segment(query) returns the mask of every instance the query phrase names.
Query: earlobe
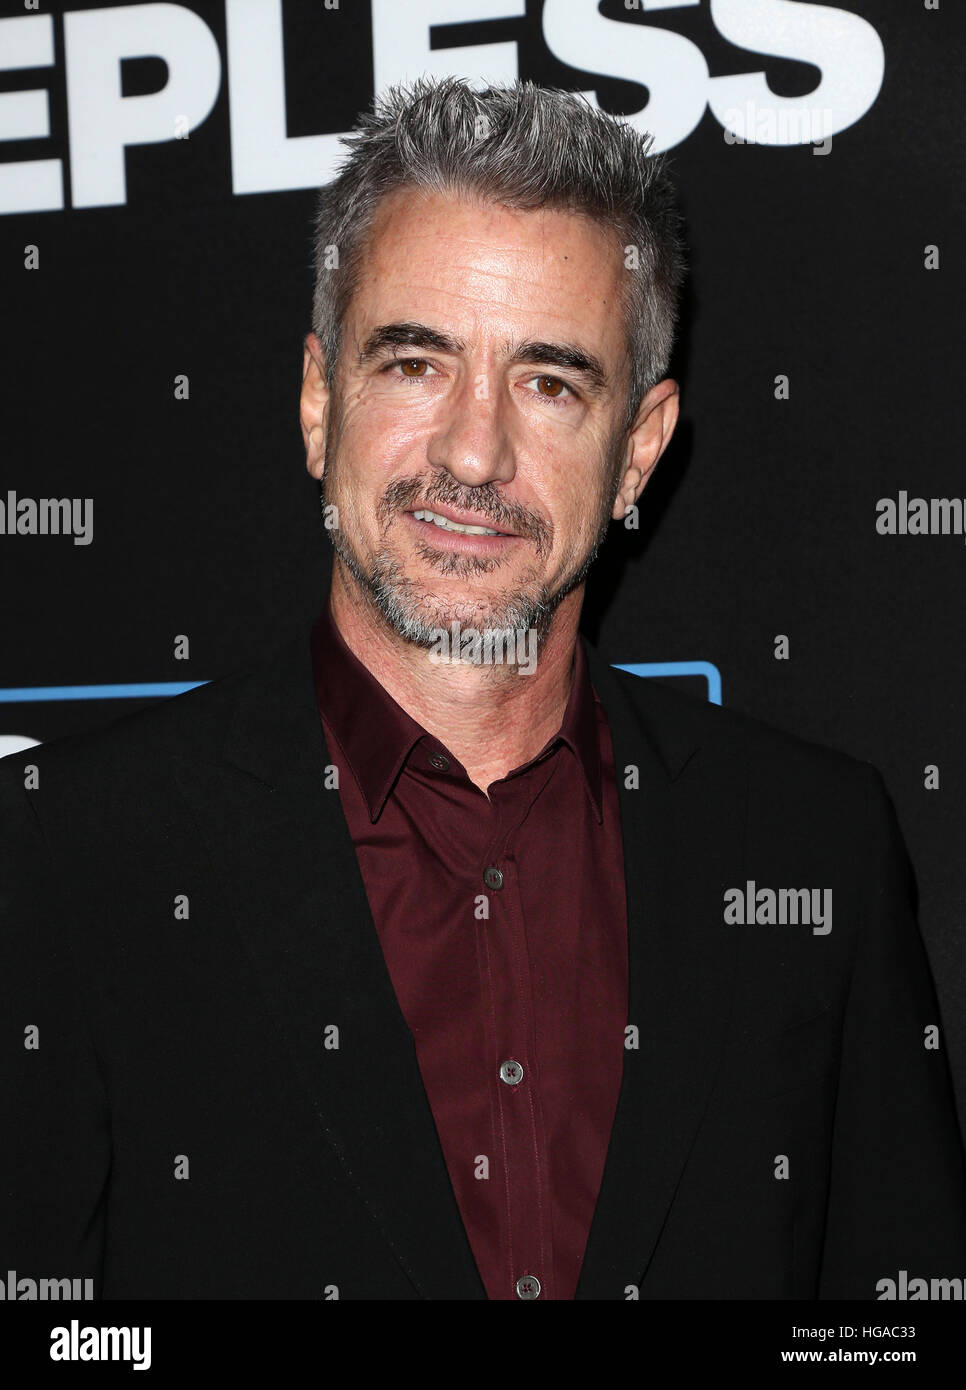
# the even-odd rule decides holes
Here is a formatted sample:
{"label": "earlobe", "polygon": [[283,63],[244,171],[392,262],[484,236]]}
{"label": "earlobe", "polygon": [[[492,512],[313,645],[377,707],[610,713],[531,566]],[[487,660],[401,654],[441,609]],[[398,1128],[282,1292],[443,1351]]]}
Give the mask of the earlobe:
{"label": "earlobe", "polygon": [[322,425],[314,425],[309,432],[309,447],[314,457],[317,457],[323,469],[325,462],[325,431]]}
{"label": "earlobe", "polygon": [[[320,481],[324,473],[326,458],[326,432],[323,424],[314,424],[308,431],[306,442],[306,467],[311,476]],[[303,424],[303,436],[305,429]]]}
{"label": "earlobe", "polygon": [[615,520],[622,520],[636,501],[647,477],[635,461],[635,449],[629,444],[627,450],[621,482],[613,503],[611,516]]}

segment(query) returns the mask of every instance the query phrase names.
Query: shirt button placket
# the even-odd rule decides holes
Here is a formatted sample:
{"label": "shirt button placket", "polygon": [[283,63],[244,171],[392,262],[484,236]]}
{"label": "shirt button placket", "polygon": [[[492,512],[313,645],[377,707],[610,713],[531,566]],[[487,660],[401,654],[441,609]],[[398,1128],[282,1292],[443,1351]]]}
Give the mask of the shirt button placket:
{"label": "shirt button placket", "polygon": [[[516,1088],[524,1081],[525,1071],[523,1064],[514,1058],[507,1058],[500,1064],[498,1074],[502,1083],[510,1088]],[[533,1300],[539,1298],[542,1288],[540,1280],[533,1273],[526,1273],[517,1278],[514,1284],[514,1290],[517,1297],[523,1300]],[[503,890],[505,880],[502,871],[494,865],[490,865],[483,871],[483,880],[486,887],[493,891]]]}

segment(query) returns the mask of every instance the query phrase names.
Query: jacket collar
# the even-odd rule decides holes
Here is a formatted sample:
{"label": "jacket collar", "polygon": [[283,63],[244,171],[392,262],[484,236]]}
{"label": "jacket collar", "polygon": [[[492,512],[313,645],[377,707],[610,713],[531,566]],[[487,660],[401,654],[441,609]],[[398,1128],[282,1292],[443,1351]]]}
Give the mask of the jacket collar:
{"label": "jacket collar", "polygon": [[[274,787],[285,781],[293,757],[304,756],[307,736],[315,740],[319,709],[316,666],[313,661],[312,630],[289,641],[265,662],[244,675],[227,678],[239,684],[239,698],[226,727],[218,757]],[[697,719],[682,718],[688,697],[672,697],[683,702],[675,708],[651,682],[616,669],[580,634],[577,658],[606,712],[612,734],[622,742],[642,739],[666,778],[675,781],[700,745]],[[364,769],[364,757],[358,758],[364,781],[372,794],[370,809],[378,812],[402,761],[398,753],[427,732],[390,698],[338,636],[347,659],[384,698],[386,713],[395,721],[392,738],[396,751],[392,758],[376,757],[370,772]],[[566,732],[579,758],[595,805],[600,808],[600,769],[595,726],[590,737],[593,706],[572,696],[561,732]],[[329,682],[325,682],[325,709],[336,713],[339,731],[355,750],[361,743]]]}

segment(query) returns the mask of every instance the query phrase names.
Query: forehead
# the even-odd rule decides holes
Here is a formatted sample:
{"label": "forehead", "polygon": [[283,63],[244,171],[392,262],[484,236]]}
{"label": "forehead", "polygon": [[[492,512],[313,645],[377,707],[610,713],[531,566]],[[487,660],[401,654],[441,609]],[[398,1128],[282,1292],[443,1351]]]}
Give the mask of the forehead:
{"label": "forehead", "polygon": [[618,238],[585,216],[555,209],[515,210],[464,195],[402,189],[390,194],[380,204],[362,255],[357,290],[349,311],[359,333],[378,321],[418,320],[465,337],[554,337],[581,342],[602,356],[625,355],[620,296],[626,271]]}

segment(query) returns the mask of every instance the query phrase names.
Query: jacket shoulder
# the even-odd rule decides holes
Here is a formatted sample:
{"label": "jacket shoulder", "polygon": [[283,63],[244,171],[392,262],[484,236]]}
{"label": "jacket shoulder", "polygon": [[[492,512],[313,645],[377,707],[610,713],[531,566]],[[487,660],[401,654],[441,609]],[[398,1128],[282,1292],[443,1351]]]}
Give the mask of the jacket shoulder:
{"label": "jacket shoulder", "polygon": [[22,785],[26,765],[36,765],[38,785],[86,787],[88,795],[100,788],[117,794],[169,769],[172,757],[216,759],[237,710],[247,702],[269,701],[284,672],[292,672],[309,645],[303,637],[280,646],[262,661],[115,719],[92,730],[57,738],[0,758],[0,787],[7,796],[12,786]]}
{"label": "jacket shoulder", "polygon": [[611,666],[607,675],[645,729],[659,743],[714,753],[722,760],[771,766],[774,772],[855,781],[857,774],[862,782],[880,775],[872,763],[841,750],[801,736],[768,721],[736,709],[714,703],[651,678],[644,678]]}

